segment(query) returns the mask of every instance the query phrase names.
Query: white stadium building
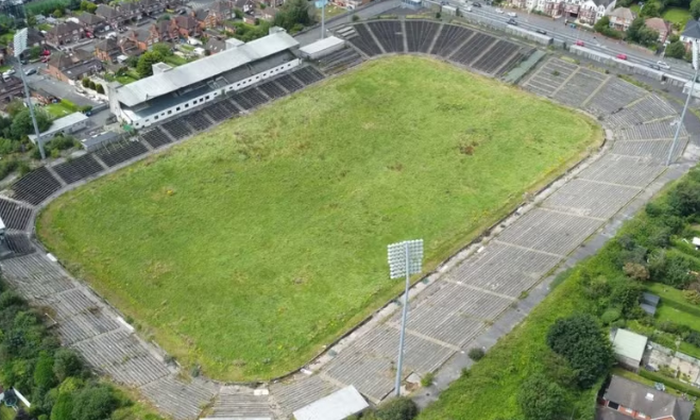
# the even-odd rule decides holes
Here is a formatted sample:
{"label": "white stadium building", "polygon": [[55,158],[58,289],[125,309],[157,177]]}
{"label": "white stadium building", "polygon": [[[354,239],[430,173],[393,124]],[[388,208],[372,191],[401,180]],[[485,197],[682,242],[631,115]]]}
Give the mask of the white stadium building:
{"label": "white stadium building", "polygon": [[144,128],[218,99],[226,93],[239,90],[297,67],[302,63],[295,53],[300,44],[294,38],[279,28],[270,28],[270,34],[262,38],[246,43],[233,39],[226,40],[226,50],[221,52],[178,67],[173,68],[161,62],[153,66],[154,75],[127,85],[122,85],[117,82],[110,83],[107,88],[111,111],[121,122],[137,128]]}

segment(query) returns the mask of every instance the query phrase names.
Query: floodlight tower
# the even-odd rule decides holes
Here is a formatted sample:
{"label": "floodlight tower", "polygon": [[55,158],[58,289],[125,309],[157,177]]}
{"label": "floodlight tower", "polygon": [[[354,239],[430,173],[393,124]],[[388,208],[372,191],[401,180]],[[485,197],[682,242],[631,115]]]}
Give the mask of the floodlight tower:
{"label": "floodlight tower", "polygon": [[28,28],[23,28],[15,33],[13,42],[14,54],[18,62],[20,77],[23,83],[26,100],[28,105],[36,137],[36,142],[39,148],[42,161],[46,158],[40,131],[37,122],[33,104],[31,100],[28,85],[26,81],[21,58],[21,54],[27,49]]}
{"label": "floodlight tower", "polygon": [[321,2],[322,15],[321,24],[321,39],[325,39],[325,8],[327,0],[320,0]]}
{"label": "floodlight tower", "polygon": [[403,303],[398,357],[395,388],[395,395],[400,397],[400,391],[404,351],[405,331],[408,308],[408,299],[410,284],[410,274],[419,274],[422,270],[423,248],[423,240],[419,239],[400,242],[388,245],[388,261],[390,269],[390,279],[405,277],[405,289]]}
{"label": "floodlight tower", "polygon": [[692,65],[695,70],[686,101],[679,120],[678,120],[675,133],[672,144],[667,157],[666,166],[670,166],[672,159],[674,150],[676,147],[680,132],[683,125],[683,121],[689,105],[695,86],[700,68],[698,61],[699,61],[699,51],[700,45],[697,40],[693,40],[692,45]]}

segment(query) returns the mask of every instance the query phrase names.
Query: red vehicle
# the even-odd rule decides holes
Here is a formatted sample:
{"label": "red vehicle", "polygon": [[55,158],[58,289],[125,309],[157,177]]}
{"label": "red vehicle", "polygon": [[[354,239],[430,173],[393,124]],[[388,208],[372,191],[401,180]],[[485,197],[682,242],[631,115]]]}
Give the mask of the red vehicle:
{"label": "red vehicle", "polygon": [[584,42],[581,40],[577,40],[575,43],[575,45],[580,46],[584,46]]}
{"label": "red vehicle", "polygon": [[51,53],[50,50],[46,49],[44,49],[41,54],[43,56],[50,56]]}
{"label": "red vehicle", "polygon": [[624,54],[618,54],[617,57],[618,59],[623,60],[627,60],[627,56]]}

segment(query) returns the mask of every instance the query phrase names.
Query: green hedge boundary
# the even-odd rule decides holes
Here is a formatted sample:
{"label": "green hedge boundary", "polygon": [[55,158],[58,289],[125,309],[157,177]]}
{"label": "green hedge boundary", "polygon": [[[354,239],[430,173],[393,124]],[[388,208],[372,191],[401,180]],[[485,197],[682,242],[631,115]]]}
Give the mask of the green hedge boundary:
{"label": "green hedge boundary", "polygon": [[700,398],[700,389],[691,386],[667,377],[658,373],[649,371],[644,369],[640,369],[638,374],[642,377],[653,381],[662,383],[667,386],[681,392]]}

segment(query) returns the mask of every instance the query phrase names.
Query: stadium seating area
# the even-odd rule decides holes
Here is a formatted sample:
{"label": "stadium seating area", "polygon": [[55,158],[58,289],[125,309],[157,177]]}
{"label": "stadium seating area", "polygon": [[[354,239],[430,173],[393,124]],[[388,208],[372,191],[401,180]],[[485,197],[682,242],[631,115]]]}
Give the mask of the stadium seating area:
{"label": "stadium seating area", "polygon": [[58,176],[67,184],[71,184],[98,173],[103,170],[102,166],[95,160],[91,154],[87,154],[70,160],[55,166],[54,169]]}
{"label": "stadium seating area", "polygon": [[182,119],[175,119],[167,122],[162,125],[162,128],[170,134],[174,139],[179,140],[189,136],[193,134],[192,130],[189,127]]}
{"label": "stadium seating area", "polygon": [[320,59],[317,64],[322,71],[327,74],[333,74],[338,73],[359,64],[363,61],[362,57],[352,48],[345,48],[330,54]]}
{"label": "stadium seating area", "polygon": [[26,202],[33,205],[38,205],[61,188],[61,184],[49,171],[46,167],[41,167],[24,176],[15,183],[12,187],[15,199]]}
{"label": "stadium seating area", "polygon": [[208,129],[212,124],[212,123],[205,114],[202,110],[185,115],[183,118],[195,131],[202,131]]}
{"label": "stadium seating area", "polygon": [[108,167],[112,167],[148,152],[148,149],[140,141],[126,141],[117,143],[109,144],[95,152],[96,156],[105,163]]}
{"label": "stadium seating area", "polygon": [[8,199],[0,198],[0,215],[7,229],[25,230],[32,216],[32,209],[24,205]]}
{"label": "stadium seating area", "polygon": [[301,89],[305,86],[295,78],[290,75],[286,74],[276,79],[277,82],[289,92],[292,93]]}
{"label": "stadium seating area", "polygon": [[[141,137],[153,148],[158,148],[172,142],[171,138],[159,127],[157,127],[146,132],[142,133]],[[168,123],[168,127],[174,127],[173,124]],[[184,125],[180,120],[177,125]]]}
{"label": "stadium seating area", "polygon": [[412,20],[403,22],[396,20],[381,20],[355,24],[341,29],[336,32],[365,55],[371,57],[384,53],[422,53],[435,55],[491,76],[502,76],[535,50],[506,40],[500,40],[494,36],[456,25],[420,20]]}

